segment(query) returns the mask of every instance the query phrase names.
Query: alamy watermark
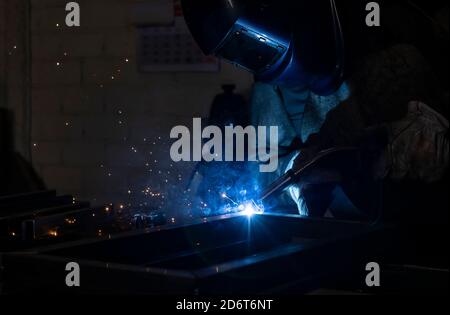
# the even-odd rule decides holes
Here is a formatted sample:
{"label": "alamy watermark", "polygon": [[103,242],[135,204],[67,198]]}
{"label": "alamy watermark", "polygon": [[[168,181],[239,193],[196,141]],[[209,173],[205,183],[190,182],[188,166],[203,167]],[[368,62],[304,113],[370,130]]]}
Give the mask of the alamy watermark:
{"label": "alamy watermark", "polygon": [[74,27],[74,26],[78,27],[81,25],[80,22],[80,5],[76,2],[69,2],[68,4],[67,2],[65,9],[68,13],[67,13],[65,21],[67,26],[70,27]]}
{"label": "alamy watermark", "polygon": [[80,267],[78,263],[74,262],[70,262],[66,264],[65,270],[68,271],[67,276],[66,274],[65,282],[66,286],[71,287],[80,287]]}
{"label": "alamy watermark", "polygon": [[219,162],[242,162],[246,161],[251,162],[260,162],[259,171],[265,173],[277,171],[278,165],[278,126],[272,126],[268,127],[262,126],[255,127],[251,126],[244,127],[240,126],[228,126],[222,129],[217,126],[208,126],[202,129],[201,118],[194,118],[193,123],[192,130],[185,126],[177,126],[172,129],[170,135],[171,139],[177,139],[172,145],[170,151],[171,158],[174,162],[178,162],[182,161],[187,162],[198,162],[202,161],[210,162],[214,161]]}
{"label": "alamy watermark", "polygon": [[366,25],[369,27],[377,27],[381,26],[380,16],[381,16],[380,10],[381,12],[380,5],[376,2],[368,2],[366,6],[366,11],[370,12],[366,15]]}
{"label": "alamy watermark", "polygon": [[367,286],[370,287],[380,287],[381,283],[380,282],[380,276],[381,272],[380,265],[375,262],[371,262],[367,264],[365,269],[369,272],[366,277],[365,281]]}

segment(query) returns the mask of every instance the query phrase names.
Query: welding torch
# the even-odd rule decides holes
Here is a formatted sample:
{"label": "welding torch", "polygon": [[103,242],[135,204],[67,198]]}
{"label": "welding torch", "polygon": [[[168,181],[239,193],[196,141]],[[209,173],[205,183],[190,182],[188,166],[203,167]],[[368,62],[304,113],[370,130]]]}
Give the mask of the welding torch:
{"label": "welding torch", "polygon": [[306,173],[312,169],[317,166],[317,164],[328,158],[342,154],[355,153],[359,150],[355,147],[336,147],[321,151],[316,154],[311,158],[307,158],[299,164],[295,163],[293,167],[282,176],[275,181],[270,185],[260,194],[259,199],[260,202],[263,202],[268,199],[279,194],[287,188],[293,184],[298,183]]}

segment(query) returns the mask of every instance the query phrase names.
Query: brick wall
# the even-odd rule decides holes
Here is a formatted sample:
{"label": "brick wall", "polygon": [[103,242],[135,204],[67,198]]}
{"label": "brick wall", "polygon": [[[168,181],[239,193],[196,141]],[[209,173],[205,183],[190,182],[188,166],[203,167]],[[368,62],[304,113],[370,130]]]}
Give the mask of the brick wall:
{"label": "brick wall", "polygon": [[[58,189],[60,193],[70,193],[82,198],[102,202],[124,202],[148,187],[155,191],[165,191],[172,185],[183,186],[193,166],[173,165],[170,160],[168,134],[173,125],[191,124],[193,117],[206,116],[214,96],[221,91],[221,84],[235,82],[240,93],[248,93],[252,83],[252,76],[224,63],[220,73],[139,73],[136,69],[136,30],[133,24],[133,8],[136,3],[156,3],[162,7],[171,5],[170,0],[131,1],[127,0],[90,0],[78,1],[81,7],[81,28],[69,28],[65,26],[65,0],[32,0],[32,51],[33,55],[32,88],[33,127],[32,136],[34,165],[50,187]],[[170,22],[171,16],[152,13],[144,17],[148,22],[163,23]]]}

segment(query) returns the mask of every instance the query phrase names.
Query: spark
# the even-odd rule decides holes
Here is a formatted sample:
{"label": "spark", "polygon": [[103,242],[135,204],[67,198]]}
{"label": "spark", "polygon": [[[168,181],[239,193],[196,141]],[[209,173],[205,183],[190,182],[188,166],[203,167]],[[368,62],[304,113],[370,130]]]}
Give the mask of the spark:
{"label": "spark", "polygon": [[230,201],[235,205],[238,206],[238,203],[231,198],[224,192],[222,194],[221,192],[221,197],[224,199],[226,199]]}
{"label": "spark", "polygon": [[74,218],[69,218],[65,219],[65,221],[66,223],[71,225],[75,224],[77,220]]}

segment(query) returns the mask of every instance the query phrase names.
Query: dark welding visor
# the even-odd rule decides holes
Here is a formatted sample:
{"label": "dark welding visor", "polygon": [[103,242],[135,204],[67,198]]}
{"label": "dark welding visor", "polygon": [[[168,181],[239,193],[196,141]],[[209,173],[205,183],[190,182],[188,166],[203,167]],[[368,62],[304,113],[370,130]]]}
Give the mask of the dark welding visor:
{"label": "dark welding visor", "polygon": [[256,31],[248,29],[238,24],[236,24],[232,31],[226,37],[223,42],[217,49],[215,53],[218,56],[232,63],[240,66],[255,74],[259,74],[271,68],[275,63],[279,61],[288,48],[285,46]]}
{"label": "dark welding visor", "polygon": [[326,95],[333,93],[343,82],[344,54],[343,37],[338,14],[334,0],[190,0],[182,0],[183,10],[187,24],[192,34],[205,54],[220,57],[255,74],[256,80],[278,85],[307,87],[317,94]]}

